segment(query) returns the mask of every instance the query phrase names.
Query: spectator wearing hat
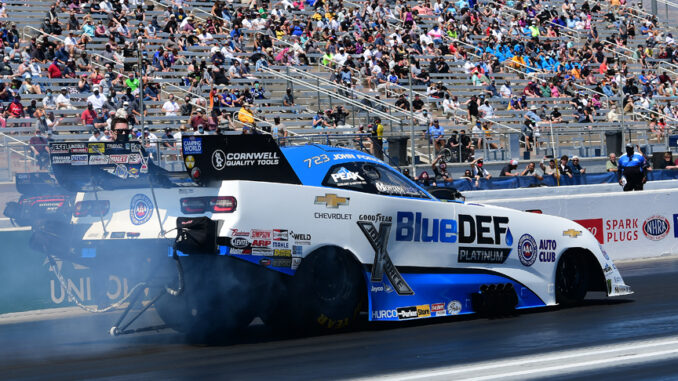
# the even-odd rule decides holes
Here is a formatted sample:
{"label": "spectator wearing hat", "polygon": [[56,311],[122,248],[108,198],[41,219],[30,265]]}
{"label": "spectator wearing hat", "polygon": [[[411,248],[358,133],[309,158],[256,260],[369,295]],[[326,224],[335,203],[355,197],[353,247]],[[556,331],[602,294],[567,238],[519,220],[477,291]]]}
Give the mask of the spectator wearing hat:
{"label": "spectator wearing hat", "polygon": [[427,135],[430,143],[434,145],[435,152],[439,152],[443,147],[445,145],[446,141],[444,134],[444,128],[440,125],[437,119],[429,126]]}
{"label": "spectator wearing hat", "polygon": [[512,171],[517,169],[519,163],[518,160],[513,159],[515,160],[510,160],[510,162],[505,166],[501,169],[499,177],[513,176],[517,176],[521,175],[518,172],[514,173]]}
{"label": "spectator wearing hat", "polygon": [[62,88],[60,93],[56,98],[56,106],[57,110],[74,110],[75,108],[72,104],[67,89],[63,88]]}
{"label": "spectator wearing hat", "polygon": [[434,178],[435,182],[439,184],[452,182],[453,180],[451,174],[447,170],[447,165],[442,156],[443,155],[438,155],[432,164],[432,169],[434,174]]}
{"label": "spectator wearing hat", "polygon": [[584,174],[586,170],[580,164],[580,158],[576,155],[574,155],[571,160],[568,164],[568,166],[573,174],[575,175],[579,175]]}
{"label": "spectator wearing hat", "polygon": [[98,109],[102,109],[107,100],[106,96],[100,93],[101,89],[99,85],[96,85],[92,94],[87,99],[88,104],[91,104],[95,110]]}
{"label": "spectator wearing hat", "polygon": [[94,128],[94,121],[97,117],[98,116],[91,103],[88,102],[86,110],[83,111],[80,117],[82,121],[84,126],[89,128],[92,129]]}

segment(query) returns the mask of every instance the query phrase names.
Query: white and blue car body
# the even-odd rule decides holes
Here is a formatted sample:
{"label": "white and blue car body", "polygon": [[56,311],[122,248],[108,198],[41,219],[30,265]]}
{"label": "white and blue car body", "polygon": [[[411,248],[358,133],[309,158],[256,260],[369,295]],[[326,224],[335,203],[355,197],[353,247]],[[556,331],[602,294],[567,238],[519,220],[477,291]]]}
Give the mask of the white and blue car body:
{"label": "white and blue car body", "polygon": [[[558,265],[567,254],[581,257],[576,267],[585,269],[585,291],[604,291],[609,297],[631,294],[613,262],[588,230],[572,221],[555,216],[534,214],[505,208],[454,201],[441,201],[385,163],[364,152],[321,145],[280,147],[268,136],[216,136],[184,136],[182,143],[185,172],[178,182],[135,151],[135,144],[97,143],[99,147],[62,146],[53,148],[54,171],[62,185],[79,190],[72,224],[80,234],[72,251],[86,258],[121,255],[143,259],[152,254],[168,259],[178,218],[206,217],[218,223],[218,243],[214,255],[248,263],[253,267],[294,279],[307,257],[331,247],[340,250],[361,265],[364,294],[362,308],[372,321],[396,321],[475,313],[480,307],[475,297],[494,291],[511,289],[512,308],[520,309],[558,305],[558,288],[573,280],[559,280]],[[91,180],[102,175],[107,180]],[[88,203],[95,212],[87,213]]]}

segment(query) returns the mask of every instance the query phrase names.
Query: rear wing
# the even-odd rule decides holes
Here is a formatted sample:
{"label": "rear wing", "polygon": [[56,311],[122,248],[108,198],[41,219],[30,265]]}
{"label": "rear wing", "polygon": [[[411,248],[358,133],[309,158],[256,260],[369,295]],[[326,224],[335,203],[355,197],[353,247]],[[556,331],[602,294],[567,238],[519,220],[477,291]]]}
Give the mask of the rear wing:
{"label": "rear wing", "polygon": [[165,187],[175,186],[169,172],[153,164],[152,160],[139,142],[53,142],[49,144],[50,150],[50,159],[54,176],[62,187],[75,192],[84,191],[126,189],[126,188]]}
{"label": "rear wing", "polygon": [[269,135],[197,135],[182,137],[182,149],[185,167],[191,178],[198,183],[207,185],[226,180],[242,180],[297,184],[301,184],[301,181],[281,151],[275,139]]}
{"label": "rear wing", "polygon": [[60,187],[55,178],[53,178],[48,172],[32,172],[30,173],[16,173],[15,178],[16,189],[20,194],[28,196],[59,194],[67,193],[64,189]]}

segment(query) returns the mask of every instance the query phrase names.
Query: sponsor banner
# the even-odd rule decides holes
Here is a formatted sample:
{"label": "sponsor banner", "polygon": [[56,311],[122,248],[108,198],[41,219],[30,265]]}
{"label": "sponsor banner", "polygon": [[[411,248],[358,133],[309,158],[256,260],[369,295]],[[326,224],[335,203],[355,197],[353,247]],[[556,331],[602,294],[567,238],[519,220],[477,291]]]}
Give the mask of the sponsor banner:
{"label": "sponsor banner", "polygon": [[71,164],[71,157],[68,155],[53,155],[52,158],[52,164]]}
{"label": "sponsor banner", "polygon": [[89,156],[89,165],[104,165],[109,164],[109,158],[104,155],[95,154]]}
{"label": "sponsor banner", "polygon": [[51,143],[49,147],[50,147],[50,153],[53,154],[60,154],[69,153],[69,145],[66,143]]}
{"label": "sponsor banner", "polygon": [[271,231],[269,230],[264,230],[252,229],[250,237],[253,239],[262,239],[271,240]]}
{"label": "sponsor banner", "polygon": [[288,241],[289,236],[287,230],[275,229],[272,232],[272,239],[275,241]]}
{"label": "sponsor banner", "polygon": [[595,219],[588,219],[574,220],[589,231],[597,239],[599,243],[604,244],[604,239],[603,218],[597,218]]}
{"label": "sponsor banner", "polygon": [[203,153],[202,138],[196,137],[186,138],[182,139],[182,147],[184,155],[188,155],[201,154]]}
{"label": "sponsor banner", "polygon": [[647,238],[653,241],[658,241],[664,239],[668,235],[670,228],[670,224],[667,218],[659,215],[655,215],[650,217],[643,222],[642,229],[643,232],[646,237]]}
{"label": "sponsor banner", "polygon": [[140,154],[132,153],[130,154],[128,154],[128,164],[139,164],[142,162],[142,158]]}
{"label": "sponsor banner", "polygon": [[71,153],[77,153],[79,154],[88,153],[88,149],[86,144],[82,143],[71,143],[70,142],[69,147]]}
{"label": "sponsor banner", "polygon": [[106,144],[104,143],[88,143],[88,153],[93,154],[102,154],[106,152]]}
{"label": "sponsor banner", "polygon": [[123,154],[111,154],[110,156],[109,154],[110,161],[116,164],[127,164],[129,161],[129,155]]}
{"label": "sponsor banner", "polygon": [[76,155],[71,155],[70,159],[72,167],[73,166],[84,166],[88,165],[88,155],[86,154],[78,154]]}

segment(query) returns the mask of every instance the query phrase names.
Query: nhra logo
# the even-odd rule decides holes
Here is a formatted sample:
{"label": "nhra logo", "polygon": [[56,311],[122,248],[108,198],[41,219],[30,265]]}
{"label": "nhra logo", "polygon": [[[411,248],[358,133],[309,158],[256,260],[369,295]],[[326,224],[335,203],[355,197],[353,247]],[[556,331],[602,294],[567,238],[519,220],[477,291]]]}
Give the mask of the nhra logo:
{"label": "nhra logo", "polygon": [[153,211],[153,205],[150,199],[146,195],[142,194],[137,194],[132,197],[130,204],[130,219],[133,225],[140,225],[145,223],[149,221],[152,215]]}
{"label": "nhra logo", "polygon": [[524,266],[530,266],[536,261],[538,254],[537,255],[538,248],[537,244],[535,240],[530,234],[525,234],[520,237],[518,244],[517,250],[520,261]]}
{"label": "nhra logo", "polygon": [[648,218],[644,222],[642,226],[642,230],[646,237],[651,240],[656,241],[660,240],[667,236],[669,232],[670,228],[669,221],[665,217],[656,215]]}

